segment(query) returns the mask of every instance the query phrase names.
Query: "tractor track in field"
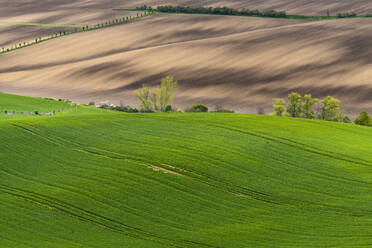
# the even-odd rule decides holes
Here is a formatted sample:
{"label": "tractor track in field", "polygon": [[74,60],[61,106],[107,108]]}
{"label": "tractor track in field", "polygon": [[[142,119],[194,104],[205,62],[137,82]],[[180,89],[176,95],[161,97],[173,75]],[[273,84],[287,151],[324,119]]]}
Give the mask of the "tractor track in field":
{"label": "tractor track in field", "polygon": [[[173,165],[169,166],[159,161],[149,161],[143,158],[139,158],[135,156],[127,154],[123,154],[92,147],[83,147],[83,145],[66,140],[60,137],[57,137],[49,135],[47,138],[31,129],[18,125],[16,126],[34,135],[41,137],[54,144],[62,146],[68,149],[72,149],[76,151],[92,154],[92,155],[107,159],[122,160],[127,160],[142,164],[147,167],[154,166],[167,170],[169,170],[217,189],[234,195],[238,197],[245,197],[275,205],[282,205],[295,206],[304,204],[324,207],[330,210],[346,214],[352,214],[352,210],[332,205],[307,201],[300,201],[288,197],[280,196],[275,196],[244,187],[232,184],[223,180],[211,176],[204,173],[183,169]],[[218,125],[212,125],[212,126],[225,129],[231,131],[238,132],[268,140],[301,149],[308,152],[313,152],[309,149],[300,147],[297,143],[293,144],[288,144],[289,140],[283,141],[276,137],[269,137],[265,134],[260,134],[243,131],[239,129],[226,127]],[[319,155],[323,155],[323,152],[314,152]],[[346,178],[343,180],[347,180],[360,183],[359,181],[354,181]],[[365,212],[372,213],[370,210],[362,210]],[[67,147],[66,143],[71,145]]]}
{"label": "tractor track in field", "polygon": [[264,133],[243,131],[243,130],[237,128],[233,128],[219,125],[213,125],[213,126],[224,129],[249,135],[268,140],[274,142],[289,146],[311,153],[323,156],[337,160],[355,164],[363,166],[372,167],[372,162],[364,160],[358,159],[360,161],[354,160],[356,159],[352,157],[348,157],[342,154],[327,152],[321,150],[290,139],[275,136],[270,134],[270,136]]}
{"label": "tractor track in field", "polygon": [[[213,124],[208,124],[206,125],[199,122],[198,124],[204,126],[211,126],[229,131],[236,132],[256,137],[289,146],[314,154],[323,156],[337,160],[355,164],[363,166],[372,167],[372,161],[365,160],[361,159],[356,159],[353,157],[329,151],[323,151],[315,147],[309,146],[294,140],[268,134],[261,132],[251,132],[232,127],[222,126],[217,123]],[[181,120],[172,120],[177,121],[182,123],[186,123],[186,121]],[[164,117],[159,117],[157,118],[161,119]]]}
{"label": "tractor track in field", "polygon": [[[274,200],[272,196],[266,193],[257,191],[252,189],[235,185],[217,178],[212,177],[204,173],[197,172],[183,169],[175,166],[171,167],[165,165],[159,161],[150,161],[126,154],[121,154],[106,150],[93,147],[84,147],[80,144],[69,141],[55,136],[51,140],[51,136],[45,137],[42,135],[29,128],[13,123],[12,125],[21,129],[33,135],[35,135],[43,139],[56,145],[82,152],[87,153],[104,158],[110,159],[121,160],[128,160],[143,164],[145,167],[153,166],[172,171],[181,175],[186,176],[192,179],[216,188],[223,191],[228,192],[233,194],[248,197],[257,200],[272,204],[282,204]],[[67,143],[71,146],[68,146],[64,143]],[[70,147],[72,146],[76,148]]]}
{"label": "tractor track in field", "polygon": [[141,229],[127,225],[123,223],[75,206],[57,199],[37,193],[19,189],[1,184],[0,185],[0,191],[9,195],[26,200],[45,207],[51,210],[56,210],[64,213],[68,215],[93,224],[110,230],[115,232],[124,234],[131,237],[150,241],[165,245],[170,245],[174,247],[195,247],[195,245],[199,247],[208,247],[219,248],[216,246],[188,240],[176,240],[165,238],[155,234],[147,232]]}

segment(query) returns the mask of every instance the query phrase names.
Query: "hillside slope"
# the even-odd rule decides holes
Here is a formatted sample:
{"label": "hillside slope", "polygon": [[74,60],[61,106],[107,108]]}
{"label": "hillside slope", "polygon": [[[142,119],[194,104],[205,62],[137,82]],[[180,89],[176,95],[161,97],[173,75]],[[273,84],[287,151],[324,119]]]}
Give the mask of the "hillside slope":
{"label": "hillside slope", "polygon": [[14,120],[0,120],[0,247],[219,247],[367,247],[372,241],[370,234],[372,223],[371,193],[372,187],[372,136],[370,128],[347,124],[253,115],[233,114],[124,114],[80,106],[77,110],[69,110],[52,117],[32,117]]}
{"label": "hillside slope", "polygon": [[158,14],[134,23],[65,37],[0,56],[0,91],[38,96],[49,96],[69,98],[82,102],[108,100],[118,104],[121,99],[126,103],[137,104],[133,91],[143,84],[153,85],[159,82],[160,78],[170,74],[174,75],[180,82],[180,88],[176,97],[176,104],[183,107],[198,102],[214,105],[222,105],[239,111],[255,113],[257,108],[263,107],[267,112],[271,110],[271,98],[285,96],[291,91],[298,91],[302,93],[311,93],[317,97],[332,95],[341,99],[348,114],[355,115],[364,109],[371,110],[372,104],[371,64],[372,56],[365,48],[372,45],[370,19],[355,19],[312,22],[313,23],[278,19],[199,15],[162,15]]}
{"label": "hillside slope", "polygon": [[289,0],[131,0],[127,1],[119,0],[64,0],[3,0],[0,12],[0,16],[5,17],[29,14],[39,14],[39,17],[52,16],[58,18],[62,15],[67,16],[71,16],[77,14],[76,10],[80,10],[80,13],[95,13],[95,15],[110,15],[106,10],[119,7],[133,8],[145,4],[153,6],[170,4],[175,5],[187,5],[220,6],[226,6],[238,8],[261,9],[270,9],[285,10],[290,13],[296,14],[317,15],[325,15],[330,8],[331,14],[335,15],[339,12],[356,12],[360,14],[367,14],[372,13],[372,5],[371,1],[367,0],[339,1],[341,0],[295,0],[297,1]]}

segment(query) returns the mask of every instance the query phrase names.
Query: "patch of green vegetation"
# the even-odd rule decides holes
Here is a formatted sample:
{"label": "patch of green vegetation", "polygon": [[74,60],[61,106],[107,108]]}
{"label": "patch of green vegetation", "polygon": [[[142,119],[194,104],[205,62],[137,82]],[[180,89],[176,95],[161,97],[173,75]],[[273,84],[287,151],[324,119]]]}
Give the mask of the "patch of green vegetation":
{"label": "patch of green vegetation", "polygon": [[4,114],[4,111],[11,112],[35,112],[33,111],[48,112],[64,108],[69,107],[71,104],[63,100],[57,101],[59,100],[48,98],[37,98],[22,96],[8,94],[0,93],[0,112]]}
{"label": "patch of green vegetation", "polygon": [[129,114],[81,106],[74,110],[70,110],[56,116],[0,121],[0,244],[5,247],[210,247],[367,247],[372,241],[370,234],[372,223],[372,156],[372,134],[368,127],[321,121],[258,115],[214,113],[181,113]]}
{"label": "patch of green vegetation", "polygon": [[49,24],[37,23],[19,22],[0,22],[0,24],[7,25],[11,25],[28,26],[32,26],[49,27],[58,27],[73,28],[80,27],[84,27],[87,25],[83,25],[67,24]]}

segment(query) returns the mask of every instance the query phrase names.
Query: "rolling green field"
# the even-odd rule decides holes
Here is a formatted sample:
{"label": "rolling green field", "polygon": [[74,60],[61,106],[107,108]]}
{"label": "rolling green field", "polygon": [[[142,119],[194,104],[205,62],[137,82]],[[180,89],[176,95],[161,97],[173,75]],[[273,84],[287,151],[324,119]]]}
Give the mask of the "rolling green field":
{"label": "rolling green field", "polygon": [[19,112],[32,112],[36,111],[43,112],[47,112],[64,108],[65,108],[71,105],[64,101],[59,101],[54,99],[40,98],[36,98],[24,96],[20,96],[8,94],[0,93],[0,112],[8,111],[8,112],[12,111]]}
{"label": "rolling green field", "polygon": [[[0,247],[217,247],[368,247],[372,242],[371,230],[372,223],[372,129],[367,127],[321,121],[242,114],[198,113],[127,114],[78,105],[77,109],[64,111],[54,116],[36,116],[0,121]],[[0,94],[0,106],[20,106],[17,96],[14,104],[9,96]],[[23,105],[29,106],[36,99],[24,98]]]}

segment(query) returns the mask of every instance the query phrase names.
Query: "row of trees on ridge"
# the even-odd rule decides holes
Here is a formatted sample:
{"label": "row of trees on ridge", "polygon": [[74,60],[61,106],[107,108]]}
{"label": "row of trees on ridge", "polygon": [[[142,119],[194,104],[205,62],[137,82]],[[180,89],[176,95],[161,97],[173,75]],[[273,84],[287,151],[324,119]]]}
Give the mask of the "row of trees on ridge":
{"label": "row of trees on ridge", "polygon": [[89,25],[73,28],[69,30],[62,30],[45,37],[38,37],[36,38],[32,41],[26,42],[22,42],[11,46],[7,48],[2,48],[0,52],[0,54],[8,52],[25,47],[26,47],[37,44],[41,42],[53,39],[59,37],[75,33],[93,30],[106,27],[120,24],[131,21],[131,20],[142,17],[152,14],[152,12],[148,11],[146,11],[142,13],[136,13],[138,14],[134,17],[129,16],[117,19],[107,21],[103,23],[101,23],[94,25]]}
{"label": "row of trees on ridge", "polygon": [[[287,101],[283,98],[273,98],[273,110],[272,115],[312,119],[318,119],[323,120],[350,123],[352,122],[348,116],[344,114],[344,110],[340,106],[340,100],[335,98],[331,96],[328,96],[320,100],[316,98],[313,98],[311,94],[306,94],[302,97],[301,95],[296,92],[293,92],[288,95],[288,99]],[[354,124],[372,126],[372,119],[366,111],[362,111],[358,118],[355,119]]]}
{"label": "row of trees on ridge", "polygon": [[[271,115],[293,117],[298,118],[317,119],[322,120],[349,123],[353,123],[348,116],[344,114],[344,110],[340,106],[340,101],[332,96],[328,96],[320,100],[316,98],[313,98],[311,94],[306,94],[302,97],[298,92],[293,92],[288,95],[288,99],[280,98],[273,98],[273,111]],[[143,86],[136,91],[136,95],[139,101],[139,109],[128,106],[117,106],[105,104],[100,107],[123,112],[136,113],[140,112],[144,113],[163,112],[184,112],[180,109],[173,108],[174,91],[178,87],[178,83],[173,76],[168,76],[161,79],[160,84],[151,91],[149,87]],[[354,121],[355,124],[372,126],[372,119],[365,110]],[[194,104],[185,110],[185,112],[208,112],[208,107],[202,104]],[[218,105],[213,112],[234,113],[234,111],[226,109]],[[93,101],[88,105],[94,105]]]}
{"label": "row of trees on ridge", "polygon": [[[282,98],[273,98],[273,115],[294,117],[312,119],[318,119],[330,121],[350,122],[350,118],[344,115],[344,111],[340,107],[340,102],[338,99],[328,96],[321,100],[313,98],[311,94],[305,94],[303,98],[299,93],[293,92],[288,95],[288,101]],[[317,109],[314,108],[317,107]]]}

